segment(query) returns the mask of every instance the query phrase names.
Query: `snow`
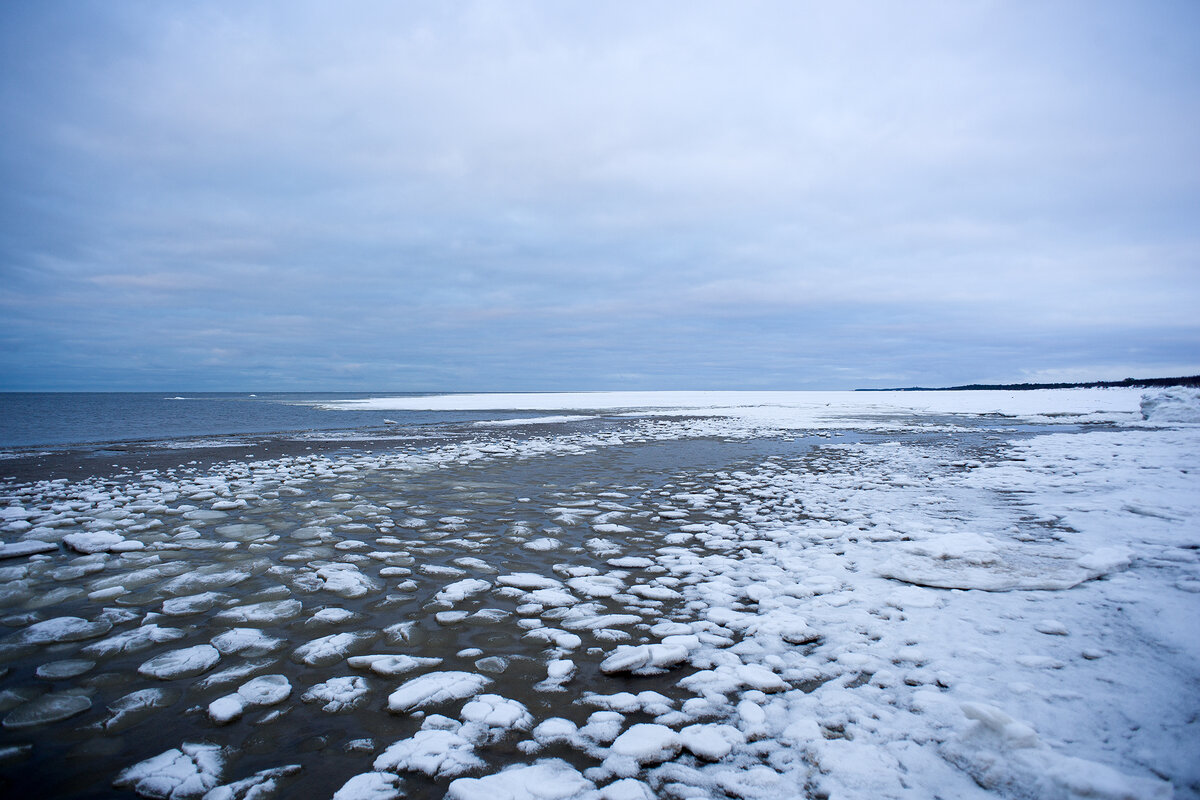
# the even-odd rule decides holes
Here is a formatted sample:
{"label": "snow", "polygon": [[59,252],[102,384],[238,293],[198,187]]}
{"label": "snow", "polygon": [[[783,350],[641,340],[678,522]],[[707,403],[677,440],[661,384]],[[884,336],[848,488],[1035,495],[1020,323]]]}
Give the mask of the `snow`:
{"label": "snow", "polygon": [[527,418],[492,420],[485,420],[474,422],[476,426],[495,427],[509,427],[539,424],[553,424],[583,421],[596,418],[594,415],[556,415]]}
{"label": "snow", "polygon": [[1138,411],[1142,390],[1117,388],[1026,391],[894,392],[852,392],[722,391],[676,392],[636,391],[627,392],[429,395],[422,397],[383,397],[325,403],[321,407],[336,410],[400,410],[477,411],[500,410],[549,411],[569,410],[596,411],[670,410],[736,416],[757,420],[786,421],[789,427],[820,427],[820,422],[835,414],[844,417],[887,414],[979,414],[1000,413],[1027,418],[1054,414],[1131,414]]}

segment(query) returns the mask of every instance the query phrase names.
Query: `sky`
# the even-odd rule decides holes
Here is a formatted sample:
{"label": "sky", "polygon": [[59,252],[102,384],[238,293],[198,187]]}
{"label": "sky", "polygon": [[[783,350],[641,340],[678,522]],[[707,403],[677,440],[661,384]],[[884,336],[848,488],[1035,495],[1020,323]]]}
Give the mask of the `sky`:
{"label": "sky", "polygon": [[0,391],[109,390],[537,391],[627,389],[829,389],[1189,375],[1200,373],[1200,7],[1194,0],[999,2],[364,2],[165,3],[149,0],[55,3],[0,3]]}

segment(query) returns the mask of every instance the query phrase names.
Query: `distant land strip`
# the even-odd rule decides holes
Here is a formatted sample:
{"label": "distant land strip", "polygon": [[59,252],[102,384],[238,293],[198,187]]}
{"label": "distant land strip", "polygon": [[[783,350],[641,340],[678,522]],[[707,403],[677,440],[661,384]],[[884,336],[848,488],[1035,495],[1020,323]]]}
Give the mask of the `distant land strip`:
{"label": "distant land strip", "polygon": [[942,391],[983,390],[1027,390],[1085,388],[1109,388],[1130,387],[1140,388],[1170,386],[1179,386],[1200,387],[1200,375],[1183,377],[1137,379],[1129,378],[1119,381],[1104,381],[1061,383],[980,384],[974,384],[944,387],[908,387],[885,389],[856,389],[856,391]]}

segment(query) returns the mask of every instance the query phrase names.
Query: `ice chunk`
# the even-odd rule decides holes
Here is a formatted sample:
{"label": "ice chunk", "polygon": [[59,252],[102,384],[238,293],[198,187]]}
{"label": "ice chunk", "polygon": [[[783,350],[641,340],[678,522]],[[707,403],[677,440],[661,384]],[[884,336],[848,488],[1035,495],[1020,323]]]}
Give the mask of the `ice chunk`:
{"label": "ice chunk", "polygon": [[527,549],[535,551],[548,551],[558,549],[561,545],[561,540],[551,537],[542,537],[525,542],[522,546]]}
{"label": "ice chunk", "polygon": [[214,621],[235,624],[271,624],[281,622],[296,617],[301,611],[303,607],[299,600],[291,599],[274,601],[267,601],[225,609],[214,616]]}
{"label": "ice chunk", "polygon": [[1143,419],[1160,423],[1200,423],[1200,390],[1180,387],[1154,393],[1142,394],[1140,406]]}
{"label": "ice chunk", "polygon": [[348,633],[344,632],[318,638],[298,647],[291,656],[294,661],[310,666],[329,666],[340,661],[356,649],[363,646],[375,637],[371,632]]}
{"label": "ice chunk", "polygon": [[627,672],[639,675],[659,674],[667,668],[680,664],[688,659],[689,651],[686,647],[661,644],[651,644],[649,645],[625,646],[618,647],[616,651],[600,664],[600,670],[608,674]]}
{"label": "ice chunk", "polygon": [[315,572],[322,582],[322,588],[339,596],[350,599],[362,597],[379,589],[377,582],[365,575],[353,564],[339,564],[324,565]]}
{"label": "ice chunk", "polygon": [[367,669],[380,675],[389,676],[403,674],[422,667],[435,666],[444,660],[437,657],[421,657],[402,655],[365,655],[350,657],[347,661],[349,667],[357,669]]}
{"label": "ice chunk", "polygon": [[501,772],[480,778],[458,778],[449,785],[445,800],[568,800],[595,789],[595,785],[564,761],[553,759],[537,761],[532,765],[512,767]]}
{"label": "ice chunk", "polygon": [[92,531],[66,534],[63,538],[63,543],[71,549],[84,554],[107,552],[126,541],[125,537],[119,534],[107,531]]}
{"label": "ice chunk", "polygon": [[373,768],[380,771],[418,771],[435,778],[456,777],[484,766],[484,762],[474,752],[474,745],[455,730],[419,730],[413,737],[394,743],[374,761]]}
{"label": "ice chunk", "polygon": [[496,579],[500,585],[518,588],[528,591],[551,588],[561,588],[562,583],[556,579],[534,573],[515,573],[501,576]]}
{"label": "ice chunk", "polygon": [[397,800],[404,795],[399,788],[400,779],[397,775],[380,772],[369,772],[353,776],[334,794],[332,800]]}
{"label": "ice chunk", "polygon": [[178,692],[155,688],[139,690],[125,695],[109,704],[107,708],[111,716],[100,725],[105,729],[112,731],[120,729],[149,712],[172,704],[178,697]]}
{"label": "ice chunk", "polygon": [[[240,541],[252,541],[269,535],[270,529],[265,525],[254,523],[233,523],[219,526],[215,528],[215,533],[222,536]],[[216,509],[220,510],[232,510],[230,509]]]}
{"label": "ice chunk", "polygon": [[205,592],[203,593],[169,599],[162,603],[162,613],[169,616],[183,616],[201,613],[209,610],[218,602],[224,599],[225,595],[215,592]]}
{"label": "ice chunk", "polygon": [[236,654],[246,656],[260,656],[271,652],[283,644],[283,640],[269,636],[258,629],[252,628],[234,628],[216,636],[211,640],[211,644],[223,655]]}
{"label": "ice chunk", "polygon": [[624,584],[621,580],[610,576],[601,576],[583,576],[571,578],[567,581],[567,585],[577,593],[592,598],[608,598],[622,591]]}
{"label": "ice chunk", "polygon": [[473,739],[490,743],[497,742],[512,730],[527,730],[533,725],[533,719],[524,705],[516,701],[493,694],[483,694],[468,702],[463,708],[460,715],[464,722],[463,735]]}
{"label": "ice chunk", "polygon": [[327,607],[311,615],[305,622],[306,626],[325,625],[337,625],[359,617],[360,615],[346,609],[335,607]]}
{"label": "ice chunk", "polygon": [[27,556],[59,550],[58,544],[33,539],[0,544],[0,560]]}
{"label": "ice chunk", "polygon": [[290,696],[292,689],[291,685],[286,676],[278,674],[255,677],[238,688],[237,694],[244,699],[247,704],[257,706],[268,706],[278,704]]}
{"label": "ice chunk", "polygon": [[716,761],[722,759],[736,747],[745,743],[745,736],[735,727],[723,724],[698,724],[685,727],[679,731],[681,745],[701,759]]}
{"label": "ice chunk", "polygon": [[640,622],[641,618],[635,615],[627,614],[609,614],[605,615],[588,616],[564,621],[564,627],[573,630],[589,629],[594,630],[625,626]]}
{"label": "ice chunk", "polygon": [[408,681],[397,689],[389,696],[388,707],[390,711],[400,713],[474,695],[491,682],[489,678],[476,674],[457,671],[441,671],[426,674]]}
{"label": "ice chunk", "polygon": [[220,654],[216,648],[205,644],[168,652],[144,662],[138,669],[139,674],[164,680],[197,676],[210,669],[220,660]]}
{"label": "ice chunk", "polygon": [[672,759],[681,749],[680,735],[664,725],[641,723],[632,726],[618,737],[612,744],[610,750],[610,754],[631,758],[640,764],[658,763]]}
{"label": "ice chunk", "polygon": [[322,703],[322,710],[331,713],[339,713],[356,709],[365,702],[370,691],[370,684],[361,676],[334,677],[327,681],[313,686],[302,695],[302,701],[310,703]]}
{"label": "ice chunk", "polygon": [[655,795],[650,786],[643,782],[630,778],[625,778],[613,782],[602,788],[599,792],[598,800],[655,800]]}
{"label": "ice chunk", "polygon": [[555,628],[544,627],[534,629],[525,633],[526,638],[539,639],[551,643],[556,647],[565,650],[574,650],[581,646],[582,640],[578,635]]}
{"label": "ice chunk", "polygon": [[536,691],[561,691],[565,683],[569,682],[576,670],[576,664],[571,659],[555,659],[547,662],[547,678],[534,686]]}
{"label": "ice chunk", "polygon": [[51,693],[36,698],[17,707],[4,718],[3,727],[10,729],[20,729],[38,726],[66,719],[89,710],[93,704],[87,696],[65,693]]}
{"label": "ice chunk", "polygon": [[641,712],[656,716],[671,712],[674,701],[658,692],[646,690],[636,694],[629,692],[619,692],[614,694],[604,695],[593,693],[588,693],[584,695],[583,701],[601,708],[627,713]]}
{"label": "ice chunk", "polygon": [[230,694],[212,701],[207,708],[208,715],[214,723],[223,725],[238,719],[243,713],[247,704],[243,698],[236,694]]}
{"label": "ice chunk", "polygon": [[186,636],[185,631],[174,628],[163,628],[151,622],[138,628],[121,632],[101,641],[84,647],[81,652],[88,657],[101,658],[138,652],[154,645],[176,640]]}
{"label": "ice chunk", "polygon": [[743,665],[736,668],[737,677],[741,685],[765,692],[783,691],[789,687],[784,680],[767,668],[756,665]]}
{"label": "ice chunk", "polygon": [[196,570],[180,575],[165,584],[163,588],[165,592],[177,596],[230,587],[251,578],[251,573],[241,570],[228,570],[217,568]]}
{"label": "ice chunk", "polygon": [[95,667],[96,662],[89,660],[71,659],[49,662],[39,666],[36,670],[37,677],[47,680],[60,680],[78,676],[89,671]]}
{"label": "ice chunk", "polygon": [[302,767],[297,764],[262,770],[247,778],[217,787],[204,794],[202,800],[264,800],[275,795],[279,779],[299,773]]}
{"label": "ice chunk", "polygon": [[613,711],[597,711],[589,716],[584,726],[578,730],[580,735],[594,742],[601,744],[611,743],[620,733],[624,719],[623,714]]}
{"label": "ice chunk", "polygon": [[106,634],[112,627],[112,622],[102,618],[93,622],[77,617],[65,616],[34,623],[10,638],[14,643],[35,644],[46,644],[84,640]]}
{"label": "ice chunk", "polygon": [[220,776],[224,766],[224,757],[220,748],[213,745],[185,743],[178,749],[172,749],[127,768],[118,774],[112,784],[117,788],[128,788],[145,797],[167,800],[197,800],[220,783]]}
{"label": "ice chunk", "polygon": [[551,717],[538,724],[531,733],[535,741],[544,746],[557,743],[572,741],[578,731],[577,725],[569,720],[559,717]]}

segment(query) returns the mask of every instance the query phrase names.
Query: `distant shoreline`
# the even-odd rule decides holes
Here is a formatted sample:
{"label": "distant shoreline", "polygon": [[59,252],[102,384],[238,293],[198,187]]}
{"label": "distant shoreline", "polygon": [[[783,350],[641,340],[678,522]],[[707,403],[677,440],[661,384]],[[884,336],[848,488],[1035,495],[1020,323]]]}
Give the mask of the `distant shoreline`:
{"label": "distant shoreline", "polygon": [[877,389],[867,388],[854,389],[861,392],[906,391],[958,391],[981,390],[1031,390],[1085,388],[1143,388],[1177,386],[1200,387],[1200,375],[1183,377],[1138,379],[1128,378],[1121,381],[1103,381],[1060,383],[981,384],[974,384],[944,387],[910,387]]}

